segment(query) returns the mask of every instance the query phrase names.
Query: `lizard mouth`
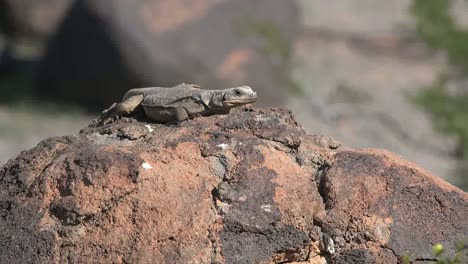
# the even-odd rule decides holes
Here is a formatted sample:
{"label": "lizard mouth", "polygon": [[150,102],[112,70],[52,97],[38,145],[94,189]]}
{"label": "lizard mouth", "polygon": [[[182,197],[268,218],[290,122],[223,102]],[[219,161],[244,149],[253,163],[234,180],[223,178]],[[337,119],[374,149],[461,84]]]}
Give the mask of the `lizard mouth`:
{"label": "lizard mouth", "polygon": [[224,101],[224,105],[229,105],[227,106],[236,105],[240,105],[252,103],[256,102],[257,98],[246,98],[244,99],[233,99]]}

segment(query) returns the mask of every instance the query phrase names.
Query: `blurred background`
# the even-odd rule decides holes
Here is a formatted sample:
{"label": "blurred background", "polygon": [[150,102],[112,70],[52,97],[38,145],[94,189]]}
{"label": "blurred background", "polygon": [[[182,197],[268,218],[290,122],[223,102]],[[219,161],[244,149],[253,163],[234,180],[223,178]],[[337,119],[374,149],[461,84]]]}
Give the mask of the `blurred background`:
{"label": "blurred background", "polygon": [[261,106],[282,106],[291,108],[300,122],[310,133],[328,135],[353,148],[384,148],[394,152],[464,189],[468,187],[468,0],[330,0],[324,1],[302,0],[50,0],[0,0],[0,166],[23,150],[33,147],[42,139],[56,135],[75,134],[102,110],[121,97],[130,88],[149,86],[171,86],[182,82],[199,84],[206,89],[219,89],[248,84],[258,91]]}

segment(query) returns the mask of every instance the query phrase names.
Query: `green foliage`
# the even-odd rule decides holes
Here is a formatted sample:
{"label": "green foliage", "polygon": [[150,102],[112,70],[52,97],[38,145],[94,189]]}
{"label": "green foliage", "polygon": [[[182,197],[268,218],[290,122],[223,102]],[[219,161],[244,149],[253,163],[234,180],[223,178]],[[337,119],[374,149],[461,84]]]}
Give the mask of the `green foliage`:
{"label": "green foliage", "polygon": [[284,37],[280,30],[275,25],[270,22],[262,21],[258,21],[253,19],[245,18],[239,25],[238,32],[240,36],[244,37],[255,36],[255,35],[259,36],[263,39],[264,43],[260,48],[260,50],[264,55],[273,56],[280,58],[290,58],[292,52],[289,46],[288,42]]}
{"label": "green foliage", "polygon": [[440,79],[422,92],[414,96],[410,97],[413,101],[428,111],[433,115],[436,128],[441,132],[454,135],[458,141],[458,146],[457,157],[462,158],[468,154],[468,93],[450,94],[447,89],[447,79]]}
{"label": "green foliage", "polygon": [[417,33],[428,46],[438,51],[444,52],[447,56],[451,65],[450,71],[441,76],[438,81],[410,98],[417,104],[427,111],[432,115],[436,128],[441,132],[455,136],[458,141],[458,145],[456,154],[459,159],[459,165],[456,173],[461,179],[459,186],[468,191],[468,89],[464,89],[461,84],[457,87],[457,91],[449,91],[447,87],[448,81],[466,80],[468,76],[468,29],[463,28],[457,24],[451,13],[453,2],[452,0],[414,0],[410,10],[415,19]]}
{"label": "green foliage", "polygon": [[450,61],[456,66],[463,70],[465,74],[468,73],[468,30],[457,25],[455,20],[451,15],[451,9],[453,4],[453,0],[414,0],[410,10],[412,14],[416,19],[416,29],[420,37],[431,47],[438,50],[443,50],[447,55]]}
{"label": "green foliage", "polygon": [[455,255],[453,256],[448,257],[443,255],[445,250],[444,246],[443,245],[439,243],[433,246],[432,251],[433,256],[437,259],[436,263],[439,264],[461,264],[462,262],[463,254],[466,253],[466,249],[467,249],[464,243],[462,242],[457,242],[455,246]]}
{"label": "green foliage", "polygon": [[409,264],[411,263],[411,259],[409,255],[409,253],[405,253],[402,257],[402,260],[403,264]]}
{"label": "green foliage", "polygon": [[296,95],[299,95],[303,93],[301,85],[292,78],[292,73],[295,66],[293,60],[293,51],[288,40],[281,31],[278,26],[269,21],[261,21],[248,17],[244,17],[236,23],[235,29],[240,37],[256,37],[261,40],[261,44],[258,48],[258,53],[267,58],[277,71],[275,75],[276,81],[282,86],[287,87],[289,91]]}
{"label": "green foliage", "polygon": [[[468,254],[468,245],[465,241],[460,241],[455,244],[455,251],[454,255],[450,256],[444,256],[445,250],[443,245],[439,243],[435,244],[432,248],[432,255],[434,258],[433,263],[440,264],[461,264],[467,262],[462,262],[467,260]],[[409,254],[410,253],[405,253],[402,257],[402,263],[407,264],[413,263]]]}

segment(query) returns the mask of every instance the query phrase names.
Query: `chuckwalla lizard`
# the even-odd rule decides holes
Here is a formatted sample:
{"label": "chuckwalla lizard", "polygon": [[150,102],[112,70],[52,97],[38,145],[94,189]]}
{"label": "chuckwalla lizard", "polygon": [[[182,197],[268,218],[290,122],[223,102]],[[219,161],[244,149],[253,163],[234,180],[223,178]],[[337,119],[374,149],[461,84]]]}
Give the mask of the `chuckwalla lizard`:
{"label": "chuckwalla lizard", "polygon": [[143,111],[147,118],[154,121],[162,123],[173,122],[179,122],[197,116],[207,116],[217,114],[228,114],[232,108],[251,103],[254,103],[257,99],[257,94],[249,86],[244,86],[219,90],[206,90],[202,89],[197,85],[183,83],[170,88],[162,87],[153,87],[132,89],[127,92],[120,103],[115,103],[109,108],[103,111],[100,119],[102,123],[106,123],[116,116],[122,116],[134,114]]}

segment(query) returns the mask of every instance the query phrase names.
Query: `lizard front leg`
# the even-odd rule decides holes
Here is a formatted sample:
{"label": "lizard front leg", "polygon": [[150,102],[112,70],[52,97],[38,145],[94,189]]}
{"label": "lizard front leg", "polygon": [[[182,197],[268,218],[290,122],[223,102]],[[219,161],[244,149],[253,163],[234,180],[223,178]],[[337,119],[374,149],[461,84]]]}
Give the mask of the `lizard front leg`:
{"label": "lizard front leg", "polygon": [[109,108],[103,111],[101,116],[100,117],[101,122],[105,124],[109,122],[113,118],[117,116],[128,115],[134,112],[144,99],[144,95],[143,94],[139,94],[128,98],[122,102],[117,104],[118,103],[115,103]]}

